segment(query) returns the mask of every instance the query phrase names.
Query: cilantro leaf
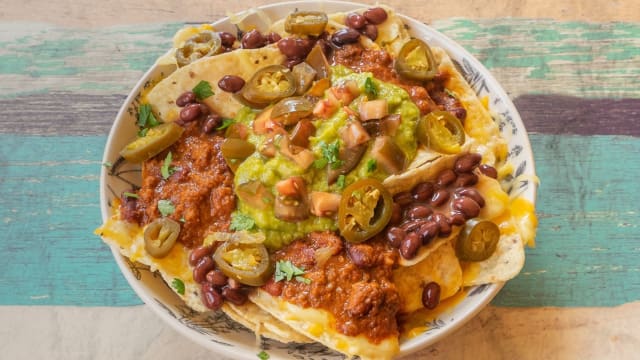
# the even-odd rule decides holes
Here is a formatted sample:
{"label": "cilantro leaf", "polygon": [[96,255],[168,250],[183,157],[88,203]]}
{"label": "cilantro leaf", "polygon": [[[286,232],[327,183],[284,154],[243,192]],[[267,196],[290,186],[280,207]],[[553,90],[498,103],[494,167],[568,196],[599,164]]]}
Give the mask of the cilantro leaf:
{"label": "cilantro leaf", "polygon": [[129,198],[134,198],[139,199],[139,195],[134,193],[128,192],[124,192],[123,195]]}
{"label": "cilantro leaf", "polygon": [[227,118],[223,118],[223,120],[222,124],[218,127],[217,126],[216,130],[222,130],[227,128],[235,122],[235,120],[233,119]]}
{"label": "cilantro leaf", "polygon": [[316,169],[320,169],[329,164],[332,169],[337,169],[342,166],[343,160],[339,160],[339,143],[337,140],[333,143],[329,144],[323,142],[319,143],[321,151],[323,157],[314,161],[314,166]]}
{"label": "cilantro leaf", "polygon": [[158,201],[158,203],[157,207],[162,216],[165,217],[174,213],[175,211],[175,207],[173,203],[169,200],[168,200],[163,199]]}
{"label": "cilantro leaf", "polygon": [[170,165],[172,161],[172,154],[173,153],[169,152],[164,160],[163,164],[161,168],[161,174],[163,178],[165,180],[171,176],[176,171],[175,167],[170,166]]}
{"label": "cilantro leaf", "polygon": [[144,128],[140,130],[137,134],[138,137],[145,137],[149,129],[150,128]]}
{"label": "cilantro leaf", "polygon": [[255,222],[251,216],[237,212],[234,212],[231,219],[230,230],[238,231],[245,230],[252,230],[255,226]]}
{"label": "cilantro leaf", "polygon": [[171,285],[176,291],[178,293],[182,295],[186,294],[185,293],[185,286],[182,280],[178,278],[174,278]]}
{"label": "cilantro leaf", "polygon": [[264,350],[257,354],[257,357],[262,360],[268,360],[270,357],[268,353],[267,354]]}
{"label": "cilantro leaf", "polygon": [[377,163],[375,159],[369,159],[366,164],[367,172],[370,173],[374,172],[377,168]]}
{"label": "cilantro leaf", "polygon": [[298,282],[310,283],[310,279],[302,277],[305,273],[304,269],[299,268],[289,261],[290,260],[285,261],[281,260],[276,263],[275,276],[275,281],[278,282],[283,280],[290,281],[295,277]]}
{"label": "cilantro leaf", "polygon": [[342,175],[339,175],[336,182],[336,186],[340,189],[344,189],[345,185],[346,176],[344,174],[340,174]]}
{"label": "cilantro leaf", "polygon": [[215,94],[212,90],[210,83],[204,80],[201,80],[192,90],[193,92],[196,96],[198,100],[203,100]]}
{"label": "cilantro leaf", "polygon": [[365,81],[364,88],[366,94],[372,97],[377,97],[378,95],[378,91],[371,77],[367,77]]}
{"label": "cilantro leaf", "polygon": [[323,158],[318,159],[314,160],[313,164],[314,168],[319,169],[321,169],[325,167],[328,163],[327,159]]}
{"label": "cilantro leaf", "polygon": [[139,106],[138,114],[137,125],[142,128],[148,128],[156,126],[160,124],[160,123],[155,117],[152,112],[150,104],[143,104]]}

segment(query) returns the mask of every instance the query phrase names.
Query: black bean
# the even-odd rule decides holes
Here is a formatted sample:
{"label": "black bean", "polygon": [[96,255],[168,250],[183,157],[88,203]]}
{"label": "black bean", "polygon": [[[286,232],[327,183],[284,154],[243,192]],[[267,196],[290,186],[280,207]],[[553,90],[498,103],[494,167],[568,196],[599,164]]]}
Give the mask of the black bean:
{"label": "black bean", "polygon": [[414,219],[424,219],[426,218],[434,212],[428,207],[424,205],[414,205],[406,211],[406,215],[409,219],[413,220]]}
{"label": "black bean", "polygon": [[455,188],[456,187],[464,187],[471,186],[475,185],[478,181],[478,177],[476,174],[472,173],[463,173],[458,175],[458,177],[454,183]]}
{"label": "black bean", "polygon": [[363,13],[363,15],[368,22],[372,24],[377,25],[382,23],[386,20],[388,16],[386,11],[382,8],[381,7],[377,7],[375,8],[371,8],[367,10]]}
{"label": "black bean", "polygon": [[411,193],[409,192],[403,192],[396,194],[394,197],[394,202],[395,202],[402,206],[405,206],[413,202],[413,197]]}
{"label": "black bean", "polygon": [[432,183],[428,182],[423,182],[415,186],[412,190],[413,197],[416,201],[425,202],[429,200],[432,196],[434,191],[434,187]]}
{"label": "black bean", "polygon": [[485,203],[485,201],[483,197],[476,189],[472,188],[457,188],[454,193],[457,197],[464,196],[470,197],[471,198],[476,201],[480,207],[484,207]]}
{"label": "black bean", "polygon": [[450,196],[449,192],[445,189],[438,189],[433,195],[431,199],[431,205],[435,207],[437,207],[442,205],[448,200]]}
{"label": "black bean", "polygon": [[227,48],[231,48],[234,44],[236,40],[236,38],[233,34],[226,32],[220,32],[217,34],[219,34],[221,41],[222,46]]}
{"label": "black bean", "polygon": [[439,236],[442,237],[446,237],[450,235],[452,230],[449,221],[445,215],[441,213],[436,213],[431,216],[432,221],[436,222],[439,226],[440,231],[439,232]]}
{"label": "black bean", "polygon": [[180,112],[180,120],[182,123],[186,123],[197,120],[197,119],[201,114],[202,110],[199,103],[193,103],[186,105]]}
{"label": "black bean", "polygon": [[401,228],[397,227],[391,227],[387,232],[387,239],[390,245],[396,248],[399,248],[406,235],[405,231]]}
{"label": "black bean", "polygon": [[415,233],[409,233],[402,242],[400,248],[400,253],[402,257],[409,260],[415,257],[420,246],[422,242],[420,236]]}
{"label": "black bean", "polygon": [[274,32],[272,32],[266,35],[266,42],[270,44],[278,42],[281,38],[281,37],[278,33]]}
{"label": "black bean", "polygon": [[215,266],[214,260],[209,256],[205,256],[200,259],[196,265],[193,270],[193,278],[197,283],[201,283],[205,282],[207,273],[212,270]]}
{"label": "black bean", "polygon": [[244,34],[241,41],[242,48],[247,49],[254,49],[263,47],[267,44],[267,40],[259,31],[254,29]]}
{"label": "black bean", "polygon": [[357,42],[359,40],[360,34],[358,31],[350,28],[344,28],[346,29],[341,29],[335,32],[332,36],[331,40],[335,45],[340,46]]}
{"label": "black bean", "polygon": [[497,179],[498,174],[496,169],[495,168],[491,166],[486,164],[483,164],[479,166],[479,168],[480,172],[487,176],[492,178]]}
{"label": "black bean", "polygon": [[434,282],[429,282],[431,283],[426,284],[423,290],[422,297],[422,302],[425,307],[426,308],[431,310],[435,309],[438,305],[440,300],[440,295],[441,289],[438,283]]}
{"label": "black bean", "polygon": [[312,40],[308,39],[294,38],[286,38],[278,41],[277,45],[280,52],[289,58],[304,59],[311,50],[314,44]]}
{"label": "black bean", "polygon": [[213,253],[213,247],[209,246],[201,246],[191,251],[189,255],[189,263],[191,266],[195,266],[200,260],[200,259]]}
{"label": "black bean", "polygon": [[395,225],[399,224],[402,220],[402,209],[400,205],[394,202],[392,206],[392,215],[389,224],[394,225]]}
{"label": "black bean", "polygon": [[202,131],[205,133],[211,133],[217,129],[222,123],[223,121],[221,116],[217,114],[213,113],[213,114],[208,115],[203,123],[202,127]]}
{"label": "black bean", "polygon": [[176,100],[176,105],[180,107],[183,107],[191,103],[197,102],[196,101],[196,97],[195,93],[191,91],[187,91],[179,96]]}
{"label": "black bean", "polygon": [[228,287],[224,287],[222,290],[222,296],[223,296],[225,300],[227,300],[236,305],[243,305],[247,300],[247,295],[239,289],[235,289]]}
{"label": "black bean", "polygon": [[461,212],[457,211],[451,211],[450,213],[449,220],[450,224],[459,226],[463,225],[466,221],[466,217]]}
{"label": "black bean", "polygon": [[439,234],[440,228],[438,223],[434,221],[430,220],[425,222],[418,230],[417,232],[420,236],[422,244],[425,245],[429,243]]}
{"label": "black bean", "polygon": [[456,160],[454,166],[454,170],[458,173],[468,173],[472,171],[480,162],[482,158],[481,154],[473,153],[467,153],[469,154],[462,155]]}
{"label": "black bean", "polygon": [[436,184],[442,187],[446,186],[456,181],[457,177],[456,173],[452,170],[450,169],[446,169],[439,174],[436,181]]}
{"label": "black bean", "polygon": [[215,288],[213,286],[211,283],[206,282],[201,285],[201,297],[204,305],[208,308],[212,310],[218,310],[222,305],[224,301],[223,297],[219,291]]}
{"label": "black bean", "polygon": [[480,211],[480,207],[476,201],[468,197],[461,197],[454,200],[452,205],[453,209],[461,212],[468,219],[478,216]]}
{"label": "black bean", "polygon": [[234,93],[239,91],[243,88],[245,84],[245,80],[238,76],[234,75],[225,75],[220,79],[218,83],[218,87],[222,90],[226,92]]}
{"label": "black bean", "polygon": [[228,284],[228,277],[221,271],[216,269],[209,271],[206,276],[206,280],[210,283],[217,287],[222,287]]}
{"label": "black bean", "polygon": [[345,25],[351,28],[358,30],[362,28],[366,25],[366,20],[363,15],[356,13],[350,13],[346,16],[345,21]]}
{"label": "black bean", "polygon": [[378,29],[376,25],[371,24],[367,24],[364,28],[364,29],[361,30],[363,34],[373,41],[377,40],[378,34]]}

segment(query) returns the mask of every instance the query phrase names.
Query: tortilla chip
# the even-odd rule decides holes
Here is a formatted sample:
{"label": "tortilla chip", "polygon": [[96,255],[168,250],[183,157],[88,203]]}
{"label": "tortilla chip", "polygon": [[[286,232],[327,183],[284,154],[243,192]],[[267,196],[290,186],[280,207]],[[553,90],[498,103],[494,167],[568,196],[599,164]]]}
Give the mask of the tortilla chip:
{"label": "tortilla chip", "polygon": [[231,93],[221,90],[217,85],[221,77],[225,75],[235,75],[247,80],[251,78],[257,69],[267,66],[282,63],[286,57],[279,50],[276,45],[271,45],[258,49],[237,49],[231,52],[201,59],[193,63],[178,69],[160,82],[146,95],[147,102],[152,105],[153,111],[165,122],[171,122],[177,120],[181,109],[175,104],[175,100],[186,91],[190,91],[201,81],[208,81],[214,94],[203,101],[208,107],[223,117],[234,118],[243,105],[234,99]]}

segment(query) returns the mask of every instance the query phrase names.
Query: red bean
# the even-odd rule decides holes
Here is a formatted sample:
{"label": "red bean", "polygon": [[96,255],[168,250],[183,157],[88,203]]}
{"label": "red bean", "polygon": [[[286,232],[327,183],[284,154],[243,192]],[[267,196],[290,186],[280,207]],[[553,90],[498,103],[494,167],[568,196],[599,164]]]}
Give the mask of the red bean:
{"label": "red bean", "polygon": [[407,233],[409,233],[414,231],[418,229],[425,221],[426,220],[421,219],[417,219],[415,220],[410,220],[403,223],[399,226]]}
{"label": "red bean", "polygon": [[216,269],[209,271],[206,276],[206,280],[210,283],[217,287],[222,287],[228,284],[228,277],[221,271]]}
{"label": "red bean", "polygon": [[426,284],[423,290],[422,297],[422,302],[425,307],[426,308],[431,310],[435,309],[438,305],[440,300],[440,295],[441,289],[438,283],[434,282],[429,282],[431,283]]}
{"label": "red bean", "polygon": [[189,123],[187,122],[195,121],[201,114],[202,110],[199,103],[191,103],[187,105],[180,111],[180,121],[184,123]]}
{"label": "red bean", "polygon": [[218,87],[222,90],[226,92],[235,93],[239,91],[243,88],[245,84],[245,80],[238,76],[234,75],[225,75],[220,79],[218,83]]}
{"label": "red bean", "polygon": [[431,199],[431,205],[435,207],[437,207],[442,205],[446,202],[447,202],[450,196],[449,192],[445,189],[438,189],[433,195]]}
{"label": "red bean", "polygon": [[413,197],[411,193],[409,192],[403,192],[396,194],[394,197],[394,202],[395,202],[402,206],[405,206],[413,202]]}
{"label": "red bean", "polygon": [[274,43],[278,42],[281,38],[281,37],[278,33],[274,32],[270,32],[270,33],[265,36],[267,43],[271,44]]}
{"label": "red bean", "polygon": [[191,103],[197,102],[196,101],[196,94],[191,91],[187,91],[179,96],[176,100],[176,105],[180,107],[183,107]]}
{"label": "red bean", "polygon": [[392,214],[391,218],[389,222],[390,225],[395,225],[399,224],[402,220],[402,209],[400,205],[394,202],[392,206]]}
{"label": "red bean", "polygon": [[406,215],[409,219],[413,220],[414,219],[424,219],[426,218],[434,212],[428,207],[424,205],[414,205],[414,206],[408,209],[406,213]]}
{"label": "red bean", "polygon": [[200,102],[199,107],[200,105],[201,115],[208,115],[210,113],[210,109],[209,108],[206,104]]}
{"label": "red bean", "polygon": [[435,221],[431,220],[426,222],[421,226],[417,232],[420,236],[422,244],[425,245],[431,242],[439,233],[440,229],[439,224]]}
{"label": "red bean", "polygon": [[466,223],[466,217],[461,212],[457,211],[451,211],[449,219],[450,224],[460,226]]}
{"label": "red bean", "polygon": [[243,285],[241,283],[234,279],[233,278],[229,278],[228,281],[228,287],[232,288],[233,289],[238,289],[242,288]]}
{"label": "red bean", "polygon": [[456,173],[452,170],[450,169],[446,169],[439,174],[437,180],[436,179],[436,184],[442,187],[444,187],[456,181],[457,177]]}
{"label": "red bean", "polygon": [[305,60],[301,58],[287,58],[284,63],[283,65],[292,70],[295,65],[299,64]]}
{"label": "red bean", "polygon": [[254,29],[244,34],[241,41],[242,48],[247,49],[254,49],[263,47],[267,44],[267,40],[259,31]]}
{"label": "red bean", "polygon": [[359,40],[360,34],[358,31],[350,28],[344,28],[346,29],[341,29],[337,31],[332,35],[331,40],[335,45],[340,46],[357,42]]}
{"label": "red bean", "polygon": [[477,202],[472,199],[468,197],[461,197],[455,200],[454,200],[452,205],[453,209],[461,212],[468,219],[478,216],[480,211],[480,207]]}
{"label": "red bean", "polygon": [[454,184],[454,186],[459,187],[464,187],[471,186],[475,185],[478,181],[478,177],[476,174],[472,173],[461,173],[463,174],[459,174]]}
{"label": "red bean", "polygon": [[440,213],[436,213],[431,216],[432,221],[436,222],[438,225],[440,230],[438,235],[441,237],[446,237],[450,235],[451,233],[451,226],[445,214]]}
{"label": "red bean", "polygon": [[458,197],[462,196],[466,196],[471,198],[476,201],[480,207],[484,207],[485,205],[485,201],[483,197],[476,189],[472,188],[460,188],[455,190],[455,195]]}
{"label": "red bean", "polygon": [[420,236],[415,233],[409,233],[402,242],[400,248],[400,254],[406,259],[411,259],[415,257],[420,246],[422,242]]}
{"label": "red bean", "polygon": [[462,155],[457,159],[454,165],[454,170],[458,173],[468,173],[472,171],[480,162],[482,158],[481,154],[473,153],[467,153],[469,154]]}
{"label": "red bean", "polygon": [[228,32],[220,32],[217,34],[219,34],[221,41],[222,46],[227,48],[231,48],[234,44],[236,40],[236,37],[232,34]]}
{"label": "red bean", "polygon": [[275,282],[273,278],[271,278],[266,282],[268,283],[264,284],[262,288],[267,292],[273,296],[280,296],[282,293],[284,285],[284,281],[276,282]]}
{"label": "red bean", "polygon": [[397,227],[391,227],[387,232],[387,239],[389,243],[392,247],[399,248],[406,235],[405,231],[401,228]]}
{"label": "red bean", "polygon": [[370,245],[364,244],[355,244],[348,246],[347,251],[352,262],[357,266],[362,268],[366,268],[374,266],[376,261],[376,254],[374,249]]}
{"label": "red bean", "polygon": [[304,59],[311,50],[313,46],[314,42],[308,39],[292,38],[285,38],[278,41],[277,46],[281,53],[290,58]]}
{"label": "red bean", "polygon": [[416,201],[425,202],[429,200],[432,197],[434,190],[433,184],[429,182],[422,182],[424,183],[420,183],[414,187],[412,191],[413,197]]}
{"label": "red bean", "polygon": [[204,305],[208,308],[212,310],[218,310],[222,305],[224,301],[223,297],[219,291],[215,288],[213,286],[211,283],[206,282],[201,285],[201,297]]}
{"label": "red bean", "polygon": [[479,168],[480,172],[487,176],[492,178],[497,179],[498,174],[496,169],[495,168],[491,166],[486,164],[483,164],[479,166]]}
{"label": "red bean", "polygon": [[227,300],[236,305],[243,305],[247,300],[247,295],[239,289],[235,289],[228,287],[224,287],[222,290],[222,296],[223,296],[225,300]]}
{"label": "red bean", "polygon": [[196,265],[193,270],[193,278],[197,283],[201,283],[205,282],[207,273],[212,270],[215,266],[214,260],[209,256],[205,256],[200,259]]}
{"label": "red bean", "polygon": [[189,263],[191,266],[195,266],[200,260],[203,257],[211,255],[213,252],[213,247],[209,246],[201,246],[191,251],[189,255]]}
{"label": "red bean", "polygon": [[222,117],[219,115],[214,113],[209,115],[205,118],[205,119],[202,126],[202,131],[205,133],[211,133],[217,129],[222,123]]}
{"label": "red bean", "polygon": [[372,24],[377,25],[382,23],[386,20],[388,16],[386,11],[382,8],[381,7],[377,7],[375,8],[371,8],[367,10],[363,13],[363,15],[368,22]]}
{"label": "red bean", "polygon": [[367,24],[362,31],[363,34],[373,41],[377,40],[378,34],[378,29],[376,25],[371,24]]}
{"label": "red bean", "polygon": [[366,20],[363,15],[361,15],[357,13],[350,13],[346,16],[345,21],[345,25],[351,28],[358,30],[362,28],[366,25]]}

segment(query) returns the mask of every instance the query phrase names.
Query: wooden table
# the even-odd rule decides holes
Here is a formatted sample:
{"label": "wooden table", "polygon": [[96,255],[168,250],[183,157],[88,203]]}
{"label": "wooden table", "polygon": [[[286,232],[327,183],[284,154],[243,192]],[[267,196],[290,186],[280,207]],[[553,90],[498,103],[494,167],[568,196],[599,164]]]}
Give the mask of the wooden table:
{"label": "wooden table", "polygon": [[[640,1],[481,1],[471,0],[448,2],[406,0],[387,2],[400,12],[419,18],[460,43],[489,68],[513,98],[530,133],[540,182],[537,210],[540,221],[536,248],[527,250],[527,262],[520,276],[508,283],[492,304],[454,335],[419,353],[420,358],[531,359],[638,358],[640,347],[640,185]],[[0,219],[0,334],[3,358],[109,359],[114,358],[177,359],[217,358],[173,331],[145,308],[120,274],[107,247],[92,232],[99,224],[98,177],[106,136],[118,109],[139,77],[170,45],[172,34],[186,22],[206,22],[267,1],[242,2],[145,0],[100,2],[52,0],[13,2],[0,9]]]}

